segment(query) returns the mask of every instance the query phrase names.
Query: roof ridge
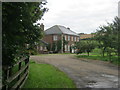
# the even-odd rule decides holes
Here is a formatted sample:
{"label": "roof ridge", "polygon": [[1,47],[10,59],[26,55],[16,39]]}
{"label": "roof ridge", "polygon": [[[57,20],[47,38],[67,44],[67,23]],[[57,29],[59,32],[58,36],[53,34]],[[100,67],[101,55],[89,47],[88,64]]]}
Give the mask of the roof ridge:
{"label": "roof ridge", "polygon": [[56,25],[61,32],[63,33],[61,29],[58,27],[61,25]]}
{"label": "roof ridge", "polygon": [[77,33],[69,29],[67,30],[69,30],[76,34],[77,34]]}
{"label": "roof ridge", "polygon": [[58,25],[62,27],[63,27],[72,32],[76,34],[77,34],[77,33],[69,29],[64,26]]}
{"label": "roof ridge", "polygon": [[45,30],[46,31],[55,26],[55,25]]}

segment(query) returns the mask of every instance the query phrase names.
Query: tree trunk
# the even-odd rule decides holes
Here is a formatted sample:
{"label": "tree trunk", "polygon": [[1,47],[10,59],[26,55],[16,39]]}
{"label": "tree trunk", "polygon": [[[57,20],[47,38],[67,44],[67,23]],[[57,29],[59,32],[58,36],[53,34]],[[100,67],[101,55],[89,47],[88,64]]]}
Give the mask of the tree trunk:
{"label": "tree trunk", "polygon": [[87,52],[88,54],[89,57],[89,52]]}
{"label": "tree trunk", "polygon": [[110,63],[112,62],[111,57],[111,52],[109,55],[109,59]]}
{"label": "tree trunk", "polygon": [[105,50],[106,48],[104,46],[103,53],[103,58],[104,56]]}

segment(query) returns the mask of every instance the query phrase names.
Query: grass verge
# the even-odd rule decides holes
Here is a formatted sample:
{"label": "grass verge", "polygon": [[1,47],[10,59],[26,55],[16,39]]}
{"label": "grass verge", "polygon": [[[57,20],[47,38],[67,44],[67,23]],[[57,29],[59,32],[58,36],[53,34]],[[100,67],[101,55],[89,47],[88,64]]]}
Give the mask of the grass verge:
{"label": "grass verge", "polygon": [[[109,61],[109,57],[108,56],[102,57],[104,56],[92,55],[89,56],[85,55],[76,55],[77,58],[85,58],[89,59],[96,60]],[[120,65],[120,61],[119,61],[117,56],[112,56],[111,58],[112,62],[110,62],[116,65]]]}
{"label": "grass verge", "polygon": [[29,72],[29,76],[24,86],[22,87],[25,88],[75,88],[75,85],[71,79],[64,73],[59,70],[53,66],[48,64],[38,64],[34,62],[31,62],[30,65]]}

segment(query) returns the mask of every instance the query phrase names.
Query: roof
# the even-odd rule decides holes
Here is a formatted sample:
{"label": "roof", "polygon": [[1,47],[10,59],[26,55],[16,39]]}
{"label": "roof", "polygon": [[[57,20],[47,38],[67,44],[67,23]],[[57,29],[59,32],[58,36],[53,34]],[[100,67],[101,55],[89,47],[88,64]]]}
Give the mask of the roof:
{"label": "roof", "polygon": [[63,26],[59,25],[56,25],[52,27],[46,30],[45,29],[45,34],[49,34],[47,35],[52,34],[66,34],[71,35],[80,36],[78,34],[67,28]]}
{"label": "roof", "polygon": [[80,37],[80,39],[86,39],[94,37],[94,35],[92,34],[81,34]]}

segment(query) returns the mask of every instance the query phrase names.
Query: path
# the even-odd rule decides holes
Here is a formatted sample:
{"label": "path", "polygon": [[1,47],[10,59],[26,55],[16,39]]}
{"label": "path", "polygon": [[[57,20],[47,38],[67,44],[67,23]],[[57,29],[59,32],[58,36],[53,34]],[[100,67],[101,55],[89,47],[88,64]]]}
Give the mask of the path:
{"label": "path", "polygon": [[68,76],[72,78],[75,83],[78,89],[79,88],[118,88],[118,68],[115,66],[107,62],[106,62],[95,60],[78,59],[74,57],[75,56],[71,54],[67,55],[69,54],[64,55],[60,54],[56,54],[51,55],[47,55],[35,56],[31,56],[31,60],[32,59],[39,63],[46,63],[51,64],[57,67],[61,70],[67,74],[68,74]]}

